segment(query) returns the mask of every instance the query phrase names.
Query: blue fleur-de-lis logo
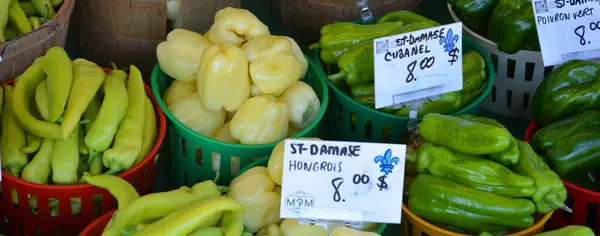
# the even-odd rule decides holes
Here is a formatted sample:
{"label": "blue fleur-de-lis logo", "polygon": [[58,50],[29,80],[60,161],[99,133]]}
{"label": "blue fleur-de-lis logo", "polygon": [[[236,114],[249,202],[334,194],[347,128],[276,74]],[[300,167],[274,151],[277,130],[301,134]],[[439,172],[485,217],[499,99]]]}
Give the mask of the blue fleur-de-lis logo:
{"label": "blue fleur-de-lis logo", "polygon": [[379,167],[381,172],[385,173],[385,175],[387,175],[392,172],[393,169],[395,165],[399,163],[400,159],[397,157],[392,157],[392,154],[391,149],[387,149],[384,154],[383,156],[378,156],[374,158],[374,162],[376,163],[380,163]]}
{"label": "blue fleur-de-lis logo", "polygon": [[456,47],[455,44],[459,40],[459,36],[454,34],[453,33],[452,29],[449,29],[445,37],[441,37],[439,41],[440,45],[442,45],[444,48],[445,52],[449,52],[453,50]]}

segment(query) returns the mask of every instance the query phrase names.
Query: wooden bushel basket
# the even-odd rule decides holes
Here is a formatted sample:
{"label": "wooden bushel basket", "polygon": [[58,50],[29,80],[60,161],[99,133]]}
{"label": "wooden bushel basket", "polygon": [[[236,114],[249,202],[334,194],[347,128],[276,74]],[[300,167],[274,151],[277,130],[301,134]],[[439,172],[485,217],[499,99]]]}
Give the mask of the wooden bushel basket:
{"label": "wooden bushel basket", "polygon": [[44,55],[49,48],[56,46],[64,47],[65,42],[69,25],[69,20],[75,4],[75,0],[65,0],[63,4],[56,14],[54,18],[44,24],[39,28],[30,33],[17,38],[4,44],[0,44],[0,82],[4,82],[21,74],[32,64],[34,60],[40,56]]}

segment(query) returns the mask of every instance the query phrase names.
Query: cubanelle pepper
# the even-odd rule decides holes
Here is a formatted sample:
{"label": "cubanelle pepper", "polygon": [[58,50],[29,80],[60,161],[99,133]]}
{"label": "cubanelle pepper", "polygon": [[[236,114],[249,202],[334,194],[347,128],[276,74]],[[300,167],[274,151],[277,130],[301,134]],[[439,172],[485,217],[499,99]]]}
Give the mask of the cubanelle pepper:
{"label": "cubanelle pepper", "polygon": [[[516,164],[519,158],[519,148],[516,140],[513,136],[510,143],[508,148],[503,151],[489,154],[489,157],[497,162],[502,164],[506,166],[510,166],[511,165]],[[490,125],[502,128],[508,131],[502,124],[493,119],[471,115],[458,115],[459,118]]]}
{"label": "cubanelle pepper", "polygon": [[537,212],[542,213],[547,213],[553,210],[565,207],[564,201],[567,199],[567,193],[566,189],[558,175],[553,171],[549,167],[534,151],[528,143],[522,141],[518,141],[520,153],[519,161],[511,167],[516,173],[530,177],[534,180],[536,190],[532,197],[533,201],[536,205]]}
{"label": "cubanelle pepper", "polygon": [[532,196],[535,191],[534,182],[530,177],[520,175],[513,172],[511,170],[496,162],[472,155],[452,151],[442,147],[436,147],[431,144],[426,143],[418,148],[417,165],[417,170],[421,173],[431,173],[432,175],[447,179],[476,189],[493,193],[499,195],[509,197],[527,197]]}
{"label": "cubanelle pepper", "polygon": [[555,121],[563,119],[583,111],[600,108],[600,64],[588,61],[578,60],[574,60],[564,63],[553,70],[541,83],[536,91],[532,101],[532,117],[538,122],[540,126],[545,126]]}
{"label": "cubanelle pepper", "polygon": [[474,189],[445,179],[425,174],[420,174],[415,179],[410,188],[409,193],[408,205],[409,209],[417,215],[433,223],[440,223],[445,224],[475,233],[486,231],[491,232],[509,229],[524,229],[532,226],[535,219],[531,216],[535,211],[535,206],[533,202],[529,200],[521,198],[508,198],[491,193]]}

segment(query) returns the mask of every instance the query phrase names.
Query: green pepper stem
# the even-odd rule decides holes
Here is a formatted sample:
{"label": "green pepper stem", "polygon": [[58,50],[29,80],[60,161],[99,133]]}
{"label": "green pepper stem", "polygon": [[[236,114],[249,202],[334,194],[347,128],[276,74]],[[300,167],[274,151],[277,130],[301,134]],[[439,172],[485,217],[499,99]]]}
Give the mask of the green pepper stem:
{"label": "green pepper stem", "polygon": [[227,187],[223,186],[218,186],[218,188],[221,193],[222,194],[227,193],[231,190]]}
{"label": "green pepper stem", "polygon": [[92,165],[90,164],[95,160],[93,159],[98,158],[99,154],[99,152],[97,152],[91,149],[88,149],[89,154],[87,162],[88,165]]}
{"label": "green pepper stem", "polygon": [[548,194],[544,196],[544,201],[555,208],[560,208],[566,211],[567,212],[572,213],[572,209],[571,209],[567,206],[561,201],[558,198],[556,194]]}
{"label": "green pepper stem", "polygon": [[346,76],[346,72],[342,71],[339,72],[328,76],[328,79],[333,82],[336,82],[345,78]]}
{"label": "green pepper stem", "polygon": [[111,169],[106,172],[102,174],[104,175],[114,175],[120,172],[122,170],[120,169]]}
{"label": "green pepper stem", "polygon": [[216,172],[216,175],[213,181],[214,183],[218,183],[217,182],[220,176],[220,172]]}
{"label": "green pepper stem", "polygon": [[82,120],[78,123],[79,125],[88,124],[90,121],[90,119],[85,119],[83,120]]}
{"label": "green pepper stem", "polygon": [[318,48],[320,48],[320,44],[319,43],[315,43],[310,45],[307,47],[311,50]]}
{"label": "green pepper stem", "polygon": [[114,69],[112,70],[117,70],[117,67],[115,63],[111,61],[110,63],[109,61],[109,68]]}

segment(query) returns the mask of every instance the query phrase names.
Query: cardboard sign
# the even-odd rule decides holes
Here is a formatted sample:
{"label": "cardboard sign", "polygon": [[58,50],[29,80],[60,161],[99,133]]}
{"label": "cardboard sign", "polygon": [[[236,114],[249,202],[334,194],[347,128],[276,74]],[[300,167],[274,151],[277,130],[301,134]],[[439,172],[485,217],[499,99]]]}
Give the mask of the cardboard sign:
{"label": "cardboard sign", "polygon": [[285,143],[280,218],[294,218],[337,221],[360,222],[400,223],[403,192],[403,185],[406,145],[310,140],[303,140],[287,139]]}
{"label": "cardboard sign", "polygon": [[586,60],[600,57],[600,12],[596,12],[600,9],[599,0],[532,0],[540,45],[542,53],[544,65],[549,66],[561,64],[569,60],[580,59]]}
{"label": "cardboard sign", "polygon": [[452,24],[376,39],[374,40],[375,95],[375,107],[379,108],[391,106],[462,89],[462,22]]}

